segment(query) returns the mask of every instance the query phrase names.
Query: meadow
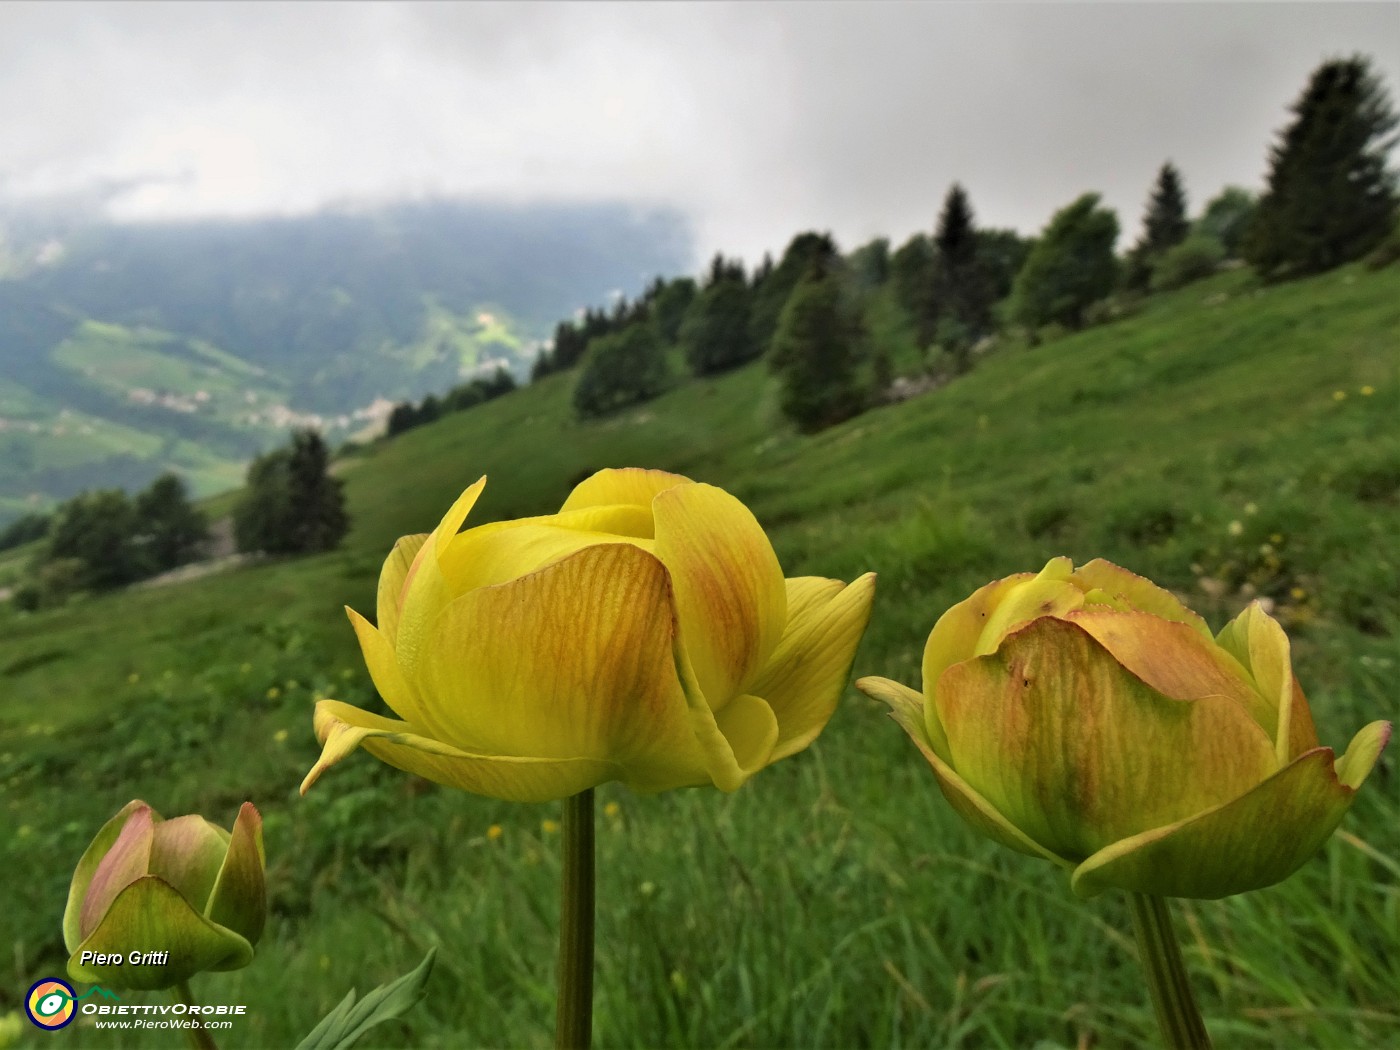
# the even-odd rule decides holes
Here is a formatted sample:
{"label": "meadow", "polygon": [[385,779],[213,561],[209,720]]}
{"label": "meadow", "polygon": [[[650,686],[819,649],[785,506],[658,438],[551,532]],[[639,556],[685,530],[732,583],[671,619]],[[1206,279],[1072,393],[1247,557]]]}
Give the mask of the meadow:
{"label": "meadow", "polygon": [[[99,597],[31,615],[0,611],[0,871],[4,872],[0,1014],[16,1010],[30,983],[65,968],[60,923],[70,872],[96,828],[132,797],[169,816],[195,811],[227,826],[246,798],[264,812],[272,920],[249,969],[195,978],[196,996],[250,1006],[222,1047],[290,1047],[353,986],[363,991],[410,969],[433,944],[440,950],[427,997],[402,1020],[375,1030],[364,1046],[547,1047],[552,1036],[558,864],[558,805],[511,805],[434,787],[358,754],[329,772],[304,799],[296,788],[318,752],[309,720],[315,698],[377,704],[341,606],[372,612],[378,567],[396,536],[430,529],[460,490],[484,473],[490,480],[472,522],[553,511],[579,479],[603,466],[650,465],[721,485],[745,500],[769,531],[787,575],[880,576],[872,622],[854,669],[917,684],[922,644],[939,613],[989,579],[1039,567],[1051,556],[1106,557],[1171,587],[1218,628],[1253,596],[1268,598],[1285,628],[1324,743],[1341,747],[1364,722],[1400,715],[1400,271],[1348,268],[1288,286],[1262,286],[1242,270],[1148,300],[1131,317],[1032,347],[1006,340],[950,385],[805,438],[780,422],[774,383],[760,364],[692,383],[599,424],[572,422],[566,373],[342,459],[353,530],[341,551],[305,560],[272,562],[180,585]],[[819,742],[729,795],[700,789],[642,798],[612,785],[600,789],[595,1044],[600,1047],[1136,1047],[1157,1039],[1121,895],[1078,901],[1057,869],[978,839],[946,806],[927,767],[882,707],[850,689]],[[1181,902],[1176,916],[1199,1001],[1219,1047],[1400,1047],[1400,776],[1392,747],[1327,847],[1285,884],[1218,902]],[[19,1047],[179,1046],[179,1033],[41,1032],[22,1025]]]}

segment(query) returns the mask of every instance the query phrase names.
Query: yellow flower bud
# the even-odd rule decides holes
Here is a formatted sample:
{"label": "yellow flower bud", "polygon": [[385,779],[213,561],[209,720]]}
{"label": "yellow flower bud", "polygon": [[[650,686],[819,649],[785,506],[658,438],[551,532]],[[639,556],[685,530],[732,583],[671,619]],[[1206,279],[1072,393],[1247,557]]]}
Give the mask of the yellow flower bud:
{"label": "yellow flower bud", "polygon": [[886,704],[929,761],[946,798],[975,829],[1013,849],[1057,863],[1070,872],[1074,891],[1088,897],[1112,887],[1159,896],[1217,898],[1273,884],[1294,873],[1332,834],[1390,738],[1390,723],[1377,721],[1360,730],[1341,759],[1319,744],[1308,704],[1292,674],[1288,639],[1257,602],[1213,637],[1202,619],[1153,583],[1099,559],[1075,570],[1068,558],[1057,558],[1038,574],[1025,573],[989,584],[943,615],[929,637],[923,660],[924,695],[884,678],[864,678],[857,687]]}

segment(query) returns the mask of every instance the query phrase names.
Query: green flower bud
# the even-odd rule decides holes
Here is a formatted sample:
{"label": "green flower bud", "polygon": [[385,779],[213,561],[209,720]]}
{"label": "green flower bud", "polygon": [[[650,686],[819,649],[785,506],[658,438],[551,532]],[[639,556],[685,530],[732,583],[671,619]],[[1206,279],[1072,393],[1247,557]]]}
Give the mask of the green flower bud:
{"label": "green flower bud", "polygon": [[1008,847],[1062,865],[1075,892],[1087,898],[1112,887],[1150,895],[1211,899],[1271,885],[1289,876],[1319,849],[1336,828],[1389,739],[1391,726],[1381,720],[1361,728],[1342,757],[1320,745],[1307,701],[1292,673],[1288,638],[1256,602],[1214,637],[1202,619],[1157,585],[1100,559],[1075,570],[1067,558],[1056,558],[1041,571],[994,581],[948,611],[933,628],[923,655],[923,694],[883,678],[862,678],[857,687],[885,703],[931,764],[945,797],[975,829]]}
{"label": "green flower bud", "polygon": [[249,964],[266,919],[265,861],[260,815],[252,803],[243,803],[231,834],[195,814],[165,820],[139,799],[128,804],[99,831],[79,862],[72,881],[63,922],[65,944],[70,953],[67,970],[72,979],[116,988],[145,990],[169,988],[204,970],[234,970]]}

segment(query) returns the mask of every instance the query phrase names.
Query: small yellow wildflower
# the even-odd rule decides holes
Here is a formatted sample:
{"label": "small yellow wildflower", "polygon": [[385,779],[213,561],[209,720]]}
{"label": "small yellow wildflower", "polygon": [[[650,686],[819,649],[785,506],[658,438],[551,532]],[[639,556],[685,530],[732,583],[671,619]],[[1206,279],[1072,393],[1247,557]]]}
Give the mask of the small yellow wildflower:
{"label": "small yellow wildflower", "polygon": [[1370,385],[1365,385],[1360,388],[1360,395],[1368,397],[1374,395],[1374,388]]}
{"label": "small yellow wildflower", "polygon": [[1284,538],[1282,534],[1276,533],[1270,535],[1270,543],[1277,545],[1282,543]]}
{"label": "small yellow wildflower", "polygon": [[280,744],[285,743],[288,738],[289,734],[287,729],[283,728],[276,731],[274,735],[274,741]]}
{"label": "small yellow wildflower", "polygon": [[1306,597],[1306,592],[1304,588],[1295,585],[1290,591],[1291,598],[1301,601]]}
{"label": "small yellow wildflower", "polygon": [[1257,506],[1254,502],[1250,502],[1245,505],[1243,509],[1246,516],[1251,516],[1256,514],[1258,510]]}
{"label": "small yellow wildflower", "polygon": [[615,819],[621,814],[621,806],[616,801],[609,801],[604,808],[604,813],[606,817]]}
{"label": "small yellow wildflower", "polygon": [[1340,402],[1346,399],[1347,395],[1345,391],[1341,390],[1334,391],[1332,396],[1334,401]]}
{"label": "small yellow wildflower", "polygon": [[541,822],[541,829],[544,834],[553,834],[558,832],[560,827],[556,821],[550,819],[546,819]]}
{"label": "small yellow wildflower", "polygon": [[1243,524],[1237,520],[1232,520],[1228,526],[1228,531],[1231,536],[1241,536],[1244,530]]}
{"label": "small yellow wildflower", "polygon": [[271,686],[266,693],[266,698],[270,700],[274,700],[280,697],[282,691],[276,686]]}
{"label": "small yellow wildflower", "polygon": [[135,684],[140,681],[140,677],[139,673],[131,672],[127,678],[128,684]]}
{"label": "small yellow wildflower", "polygon": [[491,824],[486,833],[489,840],[494,842],[500,839],[503,835],[503,828],[498,824]]}

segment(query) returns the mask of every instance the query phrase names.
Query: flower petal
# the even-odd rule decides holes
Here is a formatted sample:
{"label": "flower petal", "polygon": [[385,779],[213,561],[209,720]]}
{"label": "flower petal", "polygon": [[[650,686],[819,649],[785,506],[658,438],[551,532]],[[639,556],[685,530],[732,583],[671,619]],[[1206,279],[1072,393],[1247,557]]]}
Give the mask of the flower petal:
{"label": "flower petal", "polygon": [[88,889],[101,862],[117,840],[131,815],[139,809],[151,809],[148,805],[139,799],[128,803],[99,830],[80,859],[71,882],[63,919],[63,930],[65,946],[71,953],[83,939],[81,929],[81,912]]}
{"label": "flower petal", "polygon": [[703,774],[703,759],[690,731],[686,702],[676,675],[672,653],[676,627],[670,579],[664,566],[654,557],[627,543],[591,546],[547,568],[501,586],[473,590],[444,609],[433,626],[415,685],[432,735],[469,753],[547,758],[591,758],[620,763],[647,779],[683,768],[691,778]]}
{"label": "flower petal", "polygon": [[997,653],[958,664],[944,672],[933,699],[948,736],[952,767],[1012,824],[1051,852],[1078,862],[1121,838],[1186,817],[1244,793],[1275,770],[1272,742],[1234,700],[1217,696],[1186,702],[1165,698],[1128,672],[1076,623],[1044,616],[1006,638]]}
{"label": "flower petal", "polygon": [[217,827],[198,814],[177,817],[155,824],[148,872],[158,876],[172,887],[194,907],[202,910],[211,893],[230,840],[229,832]]}
{"label": "flower petal", "polygon": [[655,496],[678,485],[694,483],[689,478],[663,471],[638,468],[600,470],[576,486],[561,507],[561,511],[572,511],[588,507],[621,504],[632,504],[649,508]]}
{"label": "flower petal", "polygon": [[717,712],[734,696],[744,693],[778,645],[787,622],[785,581],[770,542],[751,512],[736,498],[716,487],[691,483],[663,491],[652,501],[656,522],[655,552],[672,576],[681,635],[704,697]]}
{"label": "flower petal", "polygon": [[[253,949],[246,939],[200,915],[176,890],[157,876],[147,875],[126,886],[111,904],[98,927],[72,951],[66,969],[73,980],[126,989],[147,990],[169,988],[201,971],[238,969],[252,961]],[[169,953],[165,964],[135,965],[125,961],[129,952],[156,947]],[[83,951],[121,955],[123,962],[117,966],[81,964]]]}
{"label": "flower petal", "polygon": [[943,795],[956,812],[976,831],[1008,848],[1067,867],[1071,864],[1034,841],[1010,822],[989,802],[952,769],[931,746],[924,709],[926,701],[922,695],[897,682],[879,677],[864,677],[855,684],[870,697],[891,706],[891,716],[909,735],[931,766]]}
{"label": "flower petal", "polygon": [[648,787],[643,790],[663,790],[674,787],[704,783],[706,779],[721,791],[730,792],[737,790],[751,776],[770,762],[778,737],[778,723],[771,709],[761,698],[742,693],[720,712],[713,711],[700,685],[688,655],[678,637],[673,645],[673,659],[687,707],[691,733],[702,757],[704,776],[698,779],[684,780],[677,778]]}
{"label": "flower petal", "polygon": [[545,568],[587,547],[624,541],[650,551],[651,514],[644,508],[621,506],[589,509],[564,515],[493,523],[473,529],[456,537],[438,560],[452,599],[479,588],[501,585]]}
{"label": "flower petal", "polygon": [[[1082,596],[1076,589],[1064,583],[1072,567],[1068,558],[1057,558],[1048,563],[1040,574],[1020,573],[989,583],[946,611],[935,624],[925,646],[922,665],[922,682],[925,693],[932,697],[943,672],[955,663],[994,651],[1009,628],[1016,625],[1011,618],[1014,612],[1018,622],[1036,616],[1067,612],[1082,603]],[[946,733],[940,723],[936,705],[928,704],[925,711],[930,742],[947,761]]]}
{"label": "flower petal", "polygon": [[154,812],[148,807],[140,807],[133,810],[113,845],[97,866],[81,905],[79,916],[79,933],[84,940],[95,930],[113,901],[127,885],[148,873],[156,819]]}
{"label": "flower petal", "polygon": [[347,606],[346,612],[356,634],[366,666],[377,691],[394,713],[436,735],[441,735],[443,727],[435,724],[430,712],[426,709],[404,675],[396,653],[384,634],[373,626],[361,615]]}
{"label": "flower petal", "polygon": [[875,575],[870,572],[844,588],[840,581],[808,577],[787,580],[788,624],[779,645],[752,685],[752,693],[765,699],[775,715],[779,731],[772,762],[804,749],[818,736],[831,717],[844,690],[858,645],[869,620],[875,587]]}
{"label": "flower petal", "polygon": [[244,802],[232,830],[230,842],[204,913],[212,921],[243,936],[252,945],[256,945],[263,931],[267,912],[267,899],[265,879],[265,857],[260,813],[250,802]]}
{"label": "flower petal", "polygon": [[1285,766],[1292,758],[1317,746],[1317,735],[1306,700],[1292,673],[1290,643],[1282,628],[1263,609],[1258,602],[1252,602],[1241,614],[1223,628],[1217,639],[1218,646],[1231,654],[1253,678],[1259,692],[1269,706],[1272,717],[1262,724],[1274,736],[1279,767]]}
{"label": "flower petal", "polygon": [[1358,749],[1355,787],[1341,780],[1334,770],[1332,749],[1319,748],[1305,754],[1236,799],[1183,820],[1124,839],[1089,857],[1072,875],[1072,887],[1077,895],[1088,898],[1112,887],[1161,896],[1214,899],[1271,885],[1288,877],[1314,855],[1339,824],[1385,741],[1387,723],[1374,723],[1361,731],[1352,747]]}
{"label": "flower petal", "polygon": [[594,758],[549,759],[471,754],[422,734],[411,724],[376,715],[335,700],[318,701],[315,713],[316,735],[323,745],[322,754],[300,786],[303,795],[325,770],[362,746],[375,757],[396,768],[448,786],[507,801],[538,802],[560,799],[622,776],[623,771],[614,763]]}
{"label": "flower petal", "polygon": [[1127,604],[1130,608],[1168,620],[1185,624],[1207,639],[1212,637],[1209,628],[1204,619],[1184,605],[1170,592],[1147,579],[1102,559],[1094,559],[1075,570],[1072,578],[1087,591],[1098,591]]}
{"label": "flower petal", "polygon": [[376,614],[377,626],[391,645],[397,635],[400,609],[409,572],[417,556],[428,539],[430,534],[417,534],[399,538],[382,567],[378,584]]}
{"label": "flower petal", "polygon": [[447,582],[439,566],[440,557],[450,541],[454,538],[484,488],[486,478],[482,477],[461,495],[421,547],[409,568],[403,586],[397,630],[392,644],[405,676],[411,680],[421,655],[424,636],[440,610],[451,598]]}
{"label": "flower petal", "polygon": [[1336,762],[1336,773],[1341,784],[1353,790],[1358,790],[1367,778],[1391,738],[1392,724],[1385,721],[1377,721],[1369,724],[1356,734],[1342,758]]}
{"label": "flower petal", "polygon": [[1156,691],[1173,700],[1192,701],[1213,695],[1232,698],[1273,739],[1278,717],[1278,705],[1260,694],[1246,671],[1231,654],[1184,623],[1165,620],[1153,614],[1136,611],[1121,611],[1102,605],[1090,605],[1069,614],[1066,618],[1080,627],[1109,652],[1126,669]]}

